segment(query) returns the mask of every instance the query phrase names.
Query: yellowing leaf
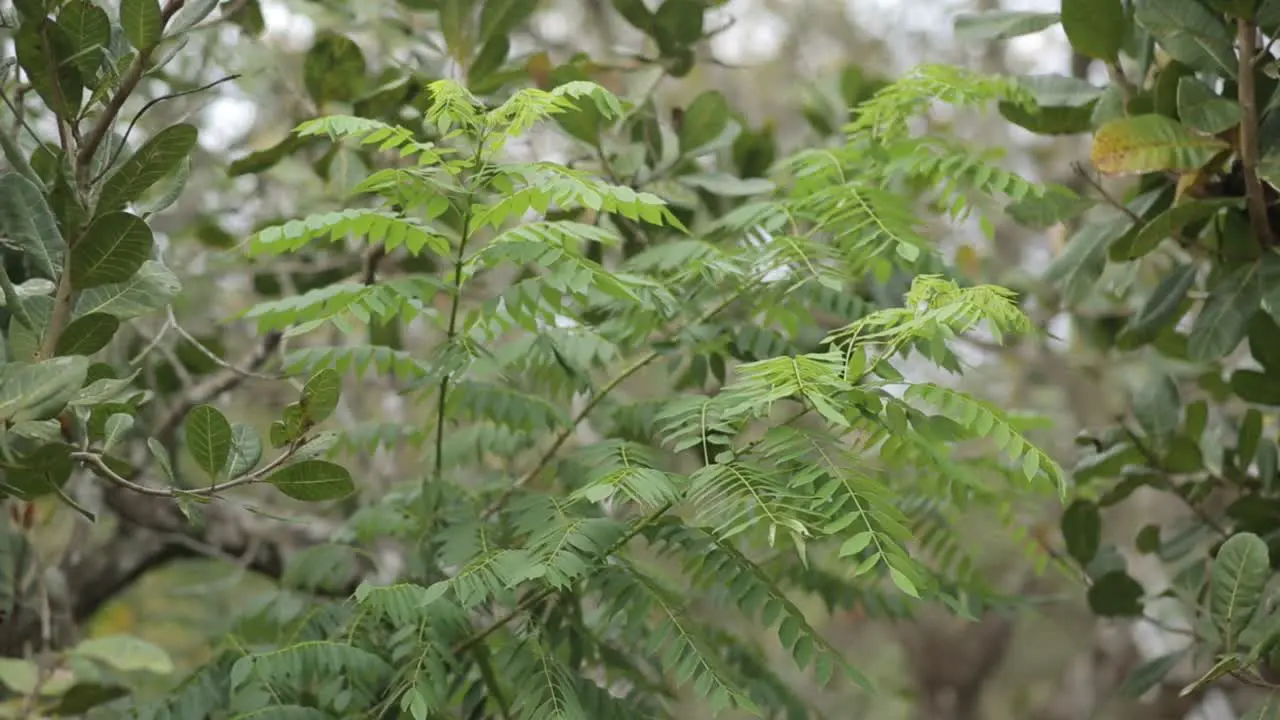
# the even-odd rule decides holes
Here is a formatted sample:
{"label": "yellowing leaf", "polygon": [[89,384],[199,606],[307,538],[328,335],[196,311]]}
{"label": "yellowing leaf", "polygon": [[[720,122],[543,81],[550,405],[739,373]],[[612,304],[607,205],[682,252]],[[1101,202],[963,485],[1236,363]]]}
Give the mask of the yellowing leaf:
{"label": "yellowing leaf", "polygon": [[1159,115],[1151,114],[1112,120],[1103,125],[1095,134],[1091,157],[1094,166],[1105,174],[1136,174],[1161,171],[1194,171],[1206,164],[1229,145],[1225,141],[1212,136],[1198,135],[1172,119]]}

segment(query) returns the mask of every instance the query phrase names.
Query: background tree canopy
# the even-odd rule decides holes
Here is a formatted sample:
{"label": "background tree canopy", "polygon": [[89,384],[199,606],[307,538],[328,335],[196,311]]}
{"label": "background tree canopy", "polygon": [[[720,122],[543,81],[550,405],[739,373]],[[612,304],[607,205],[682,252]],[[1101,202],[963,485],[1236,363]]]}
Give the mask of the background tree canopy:
{"label": "background tree canopy", "polygon": [[0,716],[18,718],[810,718],[1280,718],[1276,422],[1280,393],[1280,295],[1276,295],[1280,142],[1280,0],[1048,0],[1040,8],[727,0],[379,0],[13,0],[0,8],[0,525]]}

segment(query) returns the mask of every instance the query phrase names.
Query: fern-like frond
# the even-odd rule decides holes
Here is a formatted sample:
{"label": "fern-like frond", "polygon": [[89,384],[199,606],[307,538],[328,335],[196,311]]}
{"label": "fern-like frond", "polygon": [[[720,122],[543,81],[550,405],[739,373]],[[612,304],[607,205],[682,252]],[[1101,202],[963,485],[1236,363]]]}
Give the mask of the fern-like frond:
{"label": "fern-like frond", "polygon": [[846,132],[853,134],[868,132],[880,138],[891,138],[909,133],[908,120],[918,115],[934,101],[958,107],[980,107],[994,102],[1005,101],[1029,107],[1033,101],[1031,95],[1015,78],[979,74],[961,67],[937,64],[920,66],[883,88],[856,108],[854,120],[845,127]]}
{"label": "fern-like frond", "polygon": [[428,250],[442,257],[450,257],[449,241],[431,229],[412,220],[388,212],[375,209],[348,209],[331,213],[320,214],[263,229],[250,238],[248,248],[250,256],[265,255],[272,256],[298,251],[316,240],[327,237],[335,242],[351,237],[361,238],[372,244],[382,244],[388,252],[403,246],[414,256]]}
{"label": "fern-like frond", "polygon": [[679,478],[658,468],[659,458],[653,448],[617,438],[594,443],[581,449],[565,460],[584,469],[584,485],[574,491],[570,498],[584,499],[590,502],[603,502],[620,492],[633,502],[651,509],[675,502],[679,496]]}
{"label": "fern-like frond", "polygon": [[344,330],[350,330],[350,317],[363,323],[384,322],[397,318],[408,321],[422,314],[432,314],[436,311],[428,305],[429,300],[444,289],[438,279],[427,275],[397,277],[370,285],[351,282],[335,283],[308,291],[303,294],[260,303],[240,313],[240,317],[257,321],[259,333],[299,326],[289,334],[297,334],[308,331],[329,322]]}

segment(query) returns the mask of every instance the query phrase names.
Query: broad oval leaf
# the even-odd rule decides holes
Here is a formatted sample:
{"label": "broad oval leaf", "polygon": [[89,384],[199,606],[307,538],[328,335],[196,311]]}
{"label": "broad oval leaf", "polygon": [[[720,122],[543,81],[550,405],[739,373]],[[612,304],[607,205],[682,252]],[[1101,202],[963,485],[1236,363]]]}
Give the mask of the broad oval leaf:
{"label": "broad oval leaf", "polygon": [[214,407],[208,404],[197,406],[188,414],[185,424],[185,437],[187,449],[198,466],[211,477],[215,477],[226,467],[232,446],[233,436],[230,423],[222,413]]}
{"label": "broad oval leaf", "polygon": [[158,261],[148,260],[127,281],[96,287],[80,293],[75,306],[75,316],[81,316],[93,313],[104,313],[112,315],[122,320],[134,318],[162,308],[178,295],[182,286],[174,273]]}
{"label": "broad oval leaf", "polygon": [[1230,381],[1230,386],[1233,393],[1247,402],[1264,405],[1280,405],[1280,378],[1271,374],[1247,369],[1241,369],[1233,372]]}
{"label": "broad oval leaf", "polygon": [[92,355],[106,347],[120,327],[120,322],[116,317],[102,313],[95,313],[76,318],[67,326],[58,340],[55,352],[56,356],[73,355]]}
{"label": "broad oval leaf", "polygon": [[1131,317],[1117,339],[1117,348],[1122,349],[1133,349],[1154,340],[1163,330],[1179,319],[1189,306],[1186,297],[1198,274],[1198,267],[1194,264],[1183,265],[1168,273],[1159,283],[1137,313]]}
{"label": "broad oval leaf", "polygon": [[105,57],[110,40],[111,29],[109,17],[105,11],[88,0],[68,0],[58,15],[58,23],[67,33],[75,52],[74,63],[85,83],[92,83],[96,77]]}
{"label": "broad oval leaf", "polygon": [[977,13],[964,13],[955,17],[954,29],[958,39],[970,41],[981,41],[1002,40],[1040,32],[1060,22],[1059,13],[1016,11],[989,11]]}
{"label": "broad oval leaf", "polygon": [[1251,533],[1238,533],[1222,544],[1214,560],[1211,571],[1208,610],[1210,618],[1219,632],[1226,652],[1234,652],[1239,636],[1262,604],[1265,587],[1272,573],[1267,545],[1262,539]]}
{"label": "broad oval leaf", "polygon": [[1096,556],[1101,545],[1101,519],[1097,505],[1087,500],[1076,500],[1064,511],[1060,523],[1061,529],[1068,554],[1082,566],[1087,566]]}
{"label": "broad oval leaf", "polygon": [[232,444],[227,463],[226,475],[228,479],[233,479],[241,476],[253,470],[260,462],[263,452],[263,445],[260,437],[254,428],[244,423],[233,423],[232,428]]}
{"label": "broad oval leaf", "polygon": [[1237,66],[1233,35],[1220,16],[1210,11],[1197,0],[1134,0],[1134,20],[1150,32],[1161,47],[1173,58],[1200,71],[1234,78]]}
{"label": "broad oval leaf", "polygon": [[337,407],[341,393],[341,375],[332,368],[326,368],[319,371],[308,380],[303,389],[301,396],[302,407],[310,426],[317,424],[328,418]]}
{"label": "broad oval leaf", "polygon": [[480,14],[479,31],[479,43],[484,44],[498,36],[506,35],[527,19],[537,8],[540,0],[485,0]]}
{"label": "broad oval leaf", "polygon": [[1213,136],[1197,135],[1176,121],[1161,115],[1149,114],[1110,120],[1095,133],[1091,156],[1094,166],[1105,174],[1138,174],[1162,171],[1197,171],[1219,153],[1230,148],[1229,144]]}
{"label": "broad oval leaf", "polygon": [[71,35],[52,19],[46,18],[42,20],[30,20],[21,24],[13,38],[18,62],[26,73],[30,84],[48,108],[54,111],[66,121],[79,111],[83,98],[84,84],[74,59],[76,51]]}
{"label": "broad oval leaf", "polygon": [[1258,269],[1254,266],[1245,266],[1223,275],[1214,285],[1207,300],[1194,321],[1189,334],[1187,352],[1188,358],[1196,362],[1205,362],[1219,359],[1235,349],[1246,335],[1248,321],[1259,309],[1261,294]]}
{"label": "broad oval leaf", "polygon": [[1061,21],[1063,28],[1074,51],[1089,57],[1110,62],[1117,62],[1119,52],[1124,42],[1128,25],[1125,10],[1120,0],[1061,0]]}
{"label": "broad oval leaf", "polygon": [[0,421],[19,422],[23,420],[36,420],[51,417],[58,413],[80,389],[86,380],[90,363],[88,358],[82,356],[56,357],[39,363],[10,363],[0,367]]}
{"label": "broad oval leaf", "polygon": [[95,219],[72,249],[70,267],[72,285],[79,291],[110,284],[127,282],[150,259],[154,245],[154,237],[147,223],[140,218],[125,212],[113,212]]}
{"label": "broad oval leaf", "polygon": [[305,501],[320,501],[341,499],[353,493],[355,489],[350,472],[345,468],[329,461],[313,459],[290,465],[278,470],[267,478],[266,482],[276,486],[284,494],[295,499]]}
{"label": "broad oval leaf", "polygon": [[158,674],[167,674],[173,672],[174,668],[173,662],[164,650],[146,641],[131,635],[110,635],[92,638],[84,641],[71,650],[71,654],[92,659],[124,672],[132,672],[143,671]]}
{"label": "broad oval leaf", "polygon": [[314,101],[321,106],[330,101],[350,101],[362,94],[365,81],[366,63],[364,55],[359,46],[346,36],[331,32],[325,32],[318,37],[306,54],[303,69],[304,85]]}
{"label": "broad oval leaf", "polygon": [[727,128],[730,120],[731,110],[725,97],[717,91],[709,91],[701,94],[686,108],[678,130],[679,145],[682,153],[689,154],[717,139]]}
{"label": "broad oval leaf", "polygon": [[133,47],[141,51],[150,49],[161,41],[163,30],[163,18],[159,0],[121,0],[119,11],[120,24],[125,36]]}
{"label": "broad oval leaf", "polygon": [[54,216],[41,190],[28,179],[16,173],[6,173],[0,176],[0,234],[5,235],[18,245],[31,261],[35,270],[46,278],[55,279],[61,267],[65,244]]}
{"label": "broad oval leaf", "polygon": [[1161,241],[1181,231],[1184,226],[1210,218],[1223,208],[1243,206],[1243,200],[1239,198],[1215,198],[1211,199],[1185,201],[1168,208],[1150,221],[1134,236],[1119,259],[1133,260],[1144,256],[1155,249]]}
{"label": "broad oval leaf", "polygon": [[1122,570],[1113,570],[1096,579],[1087,592],[1087,598],[1091,610],[1100,617],[1134,617],[1142,615],[1144,589],[1138,582]]}
{"label": "broad oval leaf", "polygon": [[1234,100],[1221,97],[1204,82],[1193,76],[1186,76],[1179,80],[1177,95],[1177,110],[1179,119],[1190,128],[1206,134],[1218,134],[1238,125],[1242,117],[1241,106]]}
{"label": "broad oval leaf", "polygon": [[154,135],[114,172],[104,184],[97,208],[99,214],[117,210],[141,197],[144,192],[161,179],[178,169],[197,143],[198,131],[195,126],[188,124],[177,124],[164,129]]}

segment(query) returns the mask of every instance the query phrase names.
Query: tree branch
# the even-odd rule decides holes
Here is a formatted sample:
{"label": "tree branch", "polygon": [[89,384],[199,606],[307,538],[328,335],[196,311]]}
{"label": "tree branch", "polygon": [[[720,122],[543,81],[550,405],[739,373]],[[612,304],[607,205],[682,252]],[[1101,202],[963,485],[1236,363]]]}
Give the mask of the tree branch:
{"label": "tree branch", "polygon": [[1263,187],[1258,175],[1259,156],[1258,137],[1258,114],[1255,73],[1257,49],[1257,27],[1251,22],[1242,18],[1237,21],[1237,32],[1239,48],[1239,63],[1237,83],[1239,104],[1242,110],[1242,116],[1239,133],[1239,150],[1246,189],[1246,198],[1251,226],[1258,242],[1270,246],[1273,241]]}

